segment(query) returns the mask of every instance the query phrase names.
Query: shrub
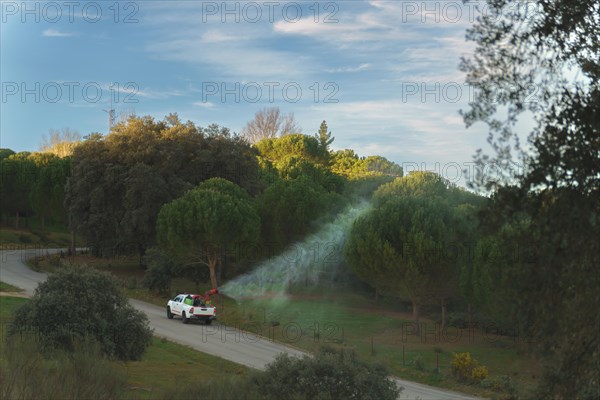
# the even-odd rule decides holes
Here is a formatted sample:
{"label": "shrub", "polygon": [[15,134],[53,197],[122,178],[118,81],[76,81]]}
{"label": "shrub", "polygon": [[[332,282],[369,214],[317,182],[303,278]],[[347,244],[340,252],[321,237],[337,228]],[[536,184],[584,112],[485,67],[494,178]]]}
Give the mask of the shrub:
{"label": "shrub", "polygon": [[136,289],[138,286],[138,282],[136,277],[132,276],[130,277],[128,277],[125,282],[125,285],[127,289]]}
{"label": "shrub", "polygon": [[488,389],[499,392],[502,392],[508,395],[505,399],[510,400],[519,398],[518,393],[517,387],[509,376],[504,375],[497,378],[485,378],[480,381],[479,385],[483,388]]}
{"label": "shrub", "polygon": [[47,349],[59,348],[73,351],[76,343],[82,340],[97,342],[103,355],[124,360],[139,360],[152,339],[152,333],[148,326],[148,321],[145,315],[128,304],[128,300],[119,288],[119,282],[108,273],[89,268],[77,267],[66,267],[51,275],[46,281],[39,285],[32,299],[16,311],[14,322],[9,331],[10,335],[34,332],[39,335],[40,344]]}
{"label": "shrub", "polygon": [[414,365],[416,369],[420,371],[424,371],[425,369],[425,367],[423,359],[421,355],[420,354],[416,356],[414,360]]}
{"label": "shrub", "polygon": [[468,326],[468,317],[467,313],[461,312],[452,312],[448,313],[448,325],[454,327],[461,329],[466,329]]}
{"label": "shrub", "polygon": [[456,378],[464,380],[470,376],[470,372],[472,368],[473,364],[470,352],[464,353],[455,353],[453,356],[452,367],[452,371]]}
{"label": "shrub", "polygon": [[520,396],[518,396],[518,392],[516,384],[512,381],[511,377],[506,375],[502,375],[504,376],[500,376],[499,381],[500,388],[501,390],[509,395],[509,399],[516,399]]}
{"label": "shrub", "polygon": [[477,383],[483,379],[488,378],[489,374],[487,367],[479,365],[478,361],[472,358],[470,352],[464,353],[456,353],[453,355],[452,368],[452,372],[456,379],[461,381]]}
{"label": "shrub", "polygon": [[388,372],[384,366],[368,364],[359,360],[355,352],[324,347],[314,357],[308,356],[301,358],[292,357],[286,354],[282,354],[272,363],[268,365],[265,372],[251,377],[251,382],[258,392],[266,399],[365,399],[390,400],[399,398],[400,390],[395,383],[388,378]]}
{"label": "shrub", "polygon": [[143,278],[142,283],[143,285],[152,291],[163,294],[169,292],[172,279],[175,274],[176,265],[169,255],[157,248],[152,248],[147,251],[145,257],[145,262],[148,267]]}
{"label": "shrub", "polygon": [[471,376],[472,380],[478,382],[489,377],[488,367],[484,366],[475,366],[471,371]]}
{"label": "shrub", "polygon": [[33,241],[29,235],[23,234],[19,234],[19,240],[21,243],[28,244],[33,242]]}

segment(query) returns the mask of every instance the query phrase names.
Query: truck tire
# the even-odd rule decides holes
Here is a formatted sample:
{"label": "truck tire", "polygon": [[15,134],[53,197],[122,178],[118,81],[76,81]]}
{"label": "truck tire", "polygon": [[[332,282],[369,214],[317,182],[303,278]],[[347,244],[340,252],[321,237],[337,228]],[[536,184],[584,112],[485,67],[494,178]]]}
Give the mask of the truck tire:
{"label": "truck tire", "polygon": [[186,316],[186,314],[184,310],[182,313],[182,322],[183,324],[187,324],[189,320]]}
{"label": "truck tire", "polygon": [[170,307],[167,307],[167,315],[168,319],[173,319],[173,315],[171,311]]}

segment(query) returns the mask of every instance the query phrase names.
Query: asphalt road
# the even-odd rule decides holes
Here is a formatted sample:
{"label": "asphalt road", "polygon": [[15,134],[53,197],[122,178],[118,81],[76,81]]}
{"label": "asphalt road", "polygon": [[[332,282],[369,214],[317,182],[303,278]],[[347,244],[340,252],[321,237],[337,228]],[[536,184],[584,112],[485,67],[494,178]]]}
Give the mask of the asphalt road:
{"label": "asphalt road", "polygon": [[[301,356],[305,353],[291,347],[270,341],[266,338],[253,335],[218,323],[208,326],[198,323],[194,323],[185,325],[176,317],[172,320],[167,319],[165,309],[142,301],[131,299],[130,304],[147,314],[155,334],[206,353],[216,356],[253,368],[262,369],[280,353],[286,353],[296,356]],[[0,280],[18,287],[23,288],[28,295],[33,295],[35,289],[39,283],[46,279],[46,274],[33,271],[24,264],[25,259],[54,252],[58,250],[41,250],[8,250],[0,252]],[[471,400],[476,398],[465,395],[440,389],[417,383],[394,378],[398,385],[404,388],[399,399],[406,400]]]}

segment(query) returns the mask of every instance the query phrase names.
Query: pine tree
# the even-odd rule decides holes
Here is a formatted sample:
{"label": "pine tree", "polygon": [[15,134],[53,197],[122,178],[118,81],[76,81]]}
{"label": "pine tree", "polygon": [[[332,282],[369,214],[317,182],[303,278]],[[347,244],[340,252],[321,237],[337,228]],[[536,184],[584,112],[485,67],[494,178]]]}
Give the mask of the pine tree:
{"label": "pine tree", "polygon": [[321,124],[319,130],[319,132],[315,134],[315,136],[319,141],[322,147],[328,150],[329,146],[334,140],[332,136],[331,132],[328,132],[328,127],[326,121],[324,120]]}

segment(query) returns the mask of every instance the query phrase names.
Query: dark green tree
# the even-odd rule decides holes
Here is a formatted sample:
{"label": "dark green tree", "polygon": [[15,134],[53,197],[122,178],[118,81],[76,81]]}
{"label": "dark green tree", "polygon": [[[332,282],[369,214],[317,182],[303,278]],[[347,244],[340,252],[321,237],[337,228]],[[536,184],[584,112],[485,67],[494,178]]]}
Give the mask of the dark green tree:
{"label": "dark green tree", "polygon": [[412,303],[415,331],[419,332],[420,309],[425,304],[436,298],[445,298],[440,290],[455,274],[456,257],[447,253],[449,249],[448,245],[453,243],[454,237],[452,228],[453,218],[452,210],[447,203],[441,200],[415,196],[406,196],[390,200],[355,221],[345,248],[346,260],[357,276],[375,288],[382,294],[409,299]]}
{"label": "dark green tree", "polygon": [[88,268],[79,267],[62,269],[48,277],[46,281],[40,284],[31,300],[17,310],[10,334],[27,333],[35,333],[46,347],[56,347],[72,350],[77,341],[92,340],[100,344],[103,354],[123,360],[139,360],[153,337],[146,316],[132,307],[120,289],[119,284],[115,277],[107,273]]}
{"label": "dark green tree", "polygon": [[[518,257],[505,271],[515,309],[511,316],[520,327],[529,331],[541,354],[547,358],[546,374],[539,387],[538,398],[599,398],[600,369],[597,361],[600,357],[600,339],[597,333],[600,322],[599,275],[597,269],[600,261],[600,215],[600,90],[598,85],[600,76],[600,2],[593,0],[574,2],[551,0],[537,0],[534,13],[514,12],[513,3],[505,0],[488,0],[487,15],[478,19],[466,36],[476,44],[475,55],[463,61],[462,67],[477,96],[464,115],[467,126],[483,120],[489,127],[489,141],[495,151],[491,157],[480,151],[476,158],[481,167],[492,163],[502,168],[517,161],[526,166],[520,170],[502,169],[501,179],[490,179],[480,173],[475,183],[495,192],[482,222],[490,232],[501,232],[503,226],[512,226],[511,237],[504,235],[503,242],[512,243],[510,251],[515,254],[515,244],[525,245],[531,253],[527,258]],[[522,149],[520,138],[514,128],[519,117],[527,112],[532,114],[536,125],[528,137],[529,149]]]}
{"label": "dark green tree", "polygon": [[150,117],[134,117],[123,123],[117,124],[108,136],[92,135],[76,147],[72,158],[73,172],[66,186],[65,202],[71,217],[71,227],[83,237],[96,255],[109,256],[118,254],[137,255],[142,259],[145,251],[156,243],[156,218],[161,207],[207,179],[214,177],[222,177],[238,184],[254,196],[262,187],[255,150],[242,139],[230,133],[228,129],[213,125],[206,128],[197,127],[191,122],[182,123],[173,113],[162,121],[157,121]]}
{"label": "dark green tree", "polygon": [[308,177],[302,175],[295,179],[280,180],[267,188],[263,194],[256,199],[257,209],[261,218],[261,234],[263,242],[274,249],[281,250],[292,241],[301,237],[309,232],[318,218],[325,215],[329,212],[337,209],[342,202],[340,195],[329,192]]}
{"label": "dark green tree", "polygon": [[142,284],[149,289],[154,292],[162,294],[170,294],[172,280],[176,275],[178,269],[178,265],[171,256],[159,248],[151,248],[146,252],[144,261],[147,266],[143,279]]}
{"label": "dark green tree", "polygon": [[257,241],[260,228],[260,220],[245,191],[229,181],[217,177],[209,180],[162,207],[158,216],[157,225],[158,242],[161,246],[182,259],[186,260],[185,264],[201,264],[209,267],[211,284],[214,289],[218,287],[216,269],[219,258],[224,252],[233,251],[241,245],[251,245]]}
{"label": "dark green tree", "polygon": [[31,201],[31,193],[36,181],[38,173],[38,169],[35,164],[30,158],[31,153],[27,152],[22,152],[10,156],[0,161],[0,187],[2,195],[0,201],[1,209],[2,213],[7,219],[10,214],[14,216],[16,229],[20,229],[20,219],[21,215],[31,215],[33,208]]}
{"label": "dark green tree", "polygon": [[0,161],[6,158],[16,153],[11,149],[5,148],[4,148],[0,148]]}
{"label": "dark green tree", "polygon": [[50,219],[56,222],[62,223],[66,223],[66,211],[64,207],[64,192],[66,183],[70,173],[70,158],[61,158],[51,153],[33,153],[29,158],[36,166],[37,174],[30,190],[30,198],[33,210],[40,220],[42,229],[45,229],[46,220]]}

